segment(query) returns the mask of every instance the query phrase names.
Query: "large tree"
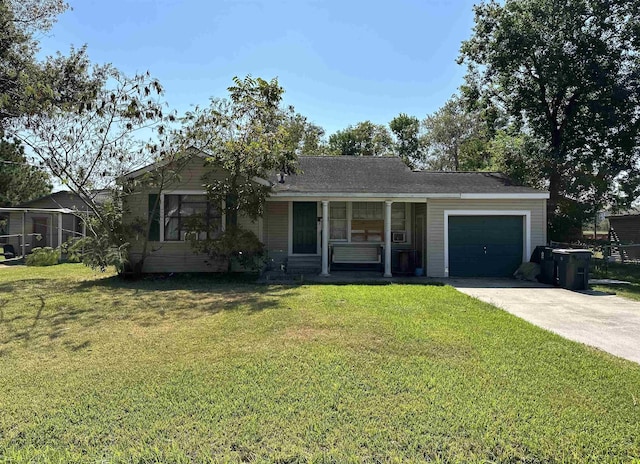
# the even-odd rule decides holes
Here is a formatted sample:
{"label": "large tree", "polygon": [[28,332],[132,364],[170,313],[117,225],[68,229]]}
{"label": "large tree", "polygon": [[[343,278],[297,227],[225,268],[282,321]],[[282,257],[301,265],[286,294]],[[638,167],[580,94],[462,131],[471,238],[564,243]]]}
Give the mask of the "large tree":
{"label": "large tree", "polygon": [[48,32],[59,14],[68,8],[67,4],[60,0],[0,0],[0,126],[9,136],[15,122],[25,115],[40,114],[54,108],[74,109],[81,101],[92,98],[99,82],[89,79],[86,71],[90,64],[84,47],[79,49],[72,48],[67,56],[61,54],[43,59],[38,59],[39,46],[38,39],[44,33]]}
{"label": "large tree", "polygon": [[436,170],[456,171],[463,170],[480,170],[488,167],[489,162],[487,148],[487,124],[479,110],[467,107],[459,95],[454,95],[446,102],[444,106],[431,115],[427,116],[423,122],[425,133],[422,140],[425,148],[425,162],[428,168]]}
{"label": "large tree", "polygon": [[[255,235],[239,227],[236,220],[239,213],[254,220],[263,215],[266,201],[272,190],[271,181],[277,171],[284,176],[296,171],[298,155],[305,145],[305,137],[301,135],[300,128],[305,132],[306,120],[295,116],[293,108],[285,108],[282,104],[283,89],[275,78],[270,81],[248,76],[242,79],[235,77],[227,99],[212,99],[210,105],[188,113],[174,143],[184,147],[188,146],[207,154],[207,163],[213,168],[203,178],[209,201],[219,210],[224,210],[227,220],[226,230],[222,233],[218,230],[208,230],[206,224],[194,217],[190,225],[194,233],[192,243],[196,251],[208,253],[211,257],[227,259],[230,264],[232,258],[251,258],[262,253],[262,246]],[[208,232],[205,239],[201,239],[204,232]]]}
{"label": "large tree", "polygon": [[25,153],[24,146],[16,135],[24,130],[26,118],[48,114],[54,111],[77,111],[80,105],[93,98],[100,82],[88,73],[89,63],[84,47],[78,50],[72,48],[68,56],[60,55],[39,59],[37,55],[39,48],[38,39],[44,33],[48,32],[58,16],[69,7],[63,0],[0,0],[0,203],[4,205],[23,202],[49,192],[51,187],[48,175],[38,166],[34,166],[34,160]]}
{"label": "large tree", "polygon": [[291,108],[286,113],[283,124],[283,128],[287,135],[285,143],[289,150],[293,152],[298,156],[303,156],[324,155],[327,149],[324,138],[325,132],[323,128],[315,124],[309,122],[306,117],[296,112]]}
{"label": "large tree", "polygon": [[494,1],[482,3],[475,7],[475,26],[473,36],[462,44],[460,60],[468,65],[466,92],[468,97],[499,107],[526,134],[537,139],[542,148],[536,175],[543,179],[550,192],[548,207],[551,237],[558,237],[558,219],[566,215],[562,205],[582,205],[583,211],[604,206],[628,203],[640,194],[640,112],[640,3],[626,0],[578,0],[570,2],[554,0],[507,0],[502,4]]}
{"label": "large tree", "polygon": [[0,207],[13,206],[47,194],[51,191],[52,187],[49,176],[44,170],[31,165],[24,152],[24,147],[16,140],[9,140],[2,137],[2,131],[0,128]]}
{"label": "large tree", "polygon": [[108,65],[94,68],[88,79],[98,79],[101,85],[92,99],[80,103],[76,111],[54,108],[47,112],[23,118],[24,128],[16,134],[39,161],[64,185],[82,198],[96,216],[101,216],[99,204],[94,199],[96,190],[114,187],[116,179],[124,173],[153,159],[154,146],[144,143],[139,135],[149,130],[165,131],[165,125],[175,119],[174,113],[168,112],[161,98],[162,88],[159,82],[148,74],[127,76]]}
{"label": "large tree", "polygon": [[366,121],[358,123],[354,126],[348,126],[346,129],[338,131],[330,136],[328,146],[329,152],[334,155],[361,156],[381,156],[388,155],[393,153],[393,139],[388,129],[383,125],[374,124],[370,121]]}
{"label": "large tree", "polygon": [[421,126],[418,118],[401,113],[390,121],[389,126],[395,138],[394,149],[395,153],[408,165],[413,167],[424,162],[423,141],[421,134]]}

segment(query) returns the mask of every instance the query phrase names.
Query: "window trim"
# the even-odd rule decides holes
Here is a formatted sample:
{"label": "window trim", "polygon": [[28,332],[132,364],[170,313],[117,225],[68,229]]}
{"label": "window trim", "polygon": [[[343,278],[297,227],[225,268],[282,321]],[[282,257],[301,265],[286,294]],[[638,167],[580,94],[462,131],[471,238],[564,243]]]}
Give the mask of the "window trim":
{"label": "window trim", "polygon": [[[384,228],[383,231],[381,242],[358,242],[352,241],[353,204],[357,202],[374,203],[378,203],[378,201],[368,201],[338,200],[335,202],[346,202],[347,206],[347,239],[345,240],[329,238],[329,243],[346,244],[354,243],[355,244],[384,244]],[[405,211],[405,230],[398,230],[392,229],[392,232],[399,232],[404,231],[406,234],[406,241],[401,243],[396,243],[396,245],[412,245],[412,235],[411,230],[413,221],[411,215],[411,206],[414,202],[393,202],[393,204],[400,204],[404,205]],[[330,208],[333,201],[329,201],[329,207]],[[384,223],[384,216],[383,218],[383,225]]]}
{"label": "window trim", "polygon": [[[350,230],[351,230],[350,223],[351,225],[350,216],[350,202],[329,202],[329,241],[337,243],[345,243],[349,242]],[[345,203],[345,216],[344,221],[346,222],[345,227],[345,239],[339,239],[331,238],[331,231],[332,227],[331,222],[332,222],[331,213],[331,207],[337,203]]]}
{"label": "window trim", "polygon": [[[162,192],[160,196],[160,243],[186,243],[188,240],[165,240],[165,211],[164,207],[166,195],[207,195],[207,192],[202,190],[172,190],[170,191]],[[226,206],[225,201],[222,202],[221,223],[221,231],[223,234],[226,229],[226,211],[225,213]]]}

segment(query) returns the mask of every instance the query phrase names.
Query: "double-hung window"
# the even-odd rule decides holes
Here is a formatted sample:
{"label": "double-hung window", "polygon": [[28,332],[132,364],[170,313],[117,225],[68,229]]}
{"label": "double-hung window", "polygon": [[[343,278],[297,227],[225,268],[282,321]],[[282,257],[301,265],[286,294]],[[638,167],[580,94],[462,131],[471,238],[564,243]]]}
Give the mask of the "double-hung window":
{"label": "double-hung window", "polygon": [[346,202],[330,202],[330,240],[347,240],[347,207]]}
{"label": "double-hung window", "polygon": [[383,214],[383,204],[380,202],[354,202],[352,205],[352,214],[351,237],[351,242],[381,242],[383,239],[384,219]]}
{"label": "double-hung window", "polygon": [[406,208],[405,203],[393,203],[391,211],[391,227],[392,231],[406,231]]}
{"label": "double-hung window", "polygon": [[196,223],[198,224],[197,231],[198,239],[213,238],[217,237],[221,233],[222,217],[220,211],[208,202],[205,195],[164,195],[164,241],[185,241],[188,233],[193,232],[193,228]]}

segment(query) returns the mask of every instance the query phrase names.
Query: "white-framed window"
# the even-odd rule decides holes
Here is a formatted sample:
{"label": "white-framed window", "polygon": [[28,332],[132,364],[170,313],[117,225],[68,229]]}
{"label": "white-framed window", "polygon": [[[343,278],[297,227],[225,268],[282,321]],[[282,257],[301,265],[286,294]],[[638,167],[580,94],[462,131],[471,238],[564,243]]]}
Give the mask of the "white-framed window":
{"label": "white-framed window", "polygon": [[384,215],[382,202],[353,202],[352,207],[351,234],[351,242],[382,242],[384,235]]}
{"label": "white-framed window", "polygon": [[347,241],[347,229],[348,225],[347,210],[347,206],[346,202],[330,202],[330,234],[329,239],[339,241]]}
{"label": "white-framed window", "polygon": [[405,203],[393,203],[391,213],[391,227],[392,231],[396,231],[400,232],[402,231],[406,231],[406,207]]}
{"label": "white-framed window", "polygon": [[356,220],[383,220],[383,202],[354,202],[352,205],[352,218]]}
{"label": "white-framed window", "polygon": [[199,233],[198,239],[213,238],[221,233],[222,229],[222,216],[219,210],[209,203],[205,195],[181,194],[164,194],[164,221],[163,225],[164,229],[164,241],[182,241],[186,240],[189,227],[190,219],[199,221],[204,230]]}

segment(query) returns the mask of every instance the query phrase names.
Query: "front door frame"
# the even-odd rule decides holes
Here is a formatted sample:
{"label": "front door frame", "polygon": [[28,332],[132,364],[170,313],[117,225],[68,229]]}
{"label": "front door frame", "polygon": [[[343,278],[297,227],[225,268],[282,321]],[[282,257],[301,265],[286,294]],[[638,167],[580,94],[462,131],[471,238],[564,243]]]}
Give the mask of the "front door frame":
{"label": "front door frame", "polygon": [[531,210],[444,210],[444,276],[449,278],[449,216],[521,216],[525,218],[522,262],[527,262],[531,254]]}
{"label": "front door frame", "polygon": [[[297,253],[293,253],[293,201],[288,201],[288,256],[321,256],[321,227],[317,227],[316,249],[316,253],[307,253],[303,254]],[[319,219],[322,215],[320,202],[316,201],[316,215]],[[303,201],[309,203],[313,203],[314,201]]]}

